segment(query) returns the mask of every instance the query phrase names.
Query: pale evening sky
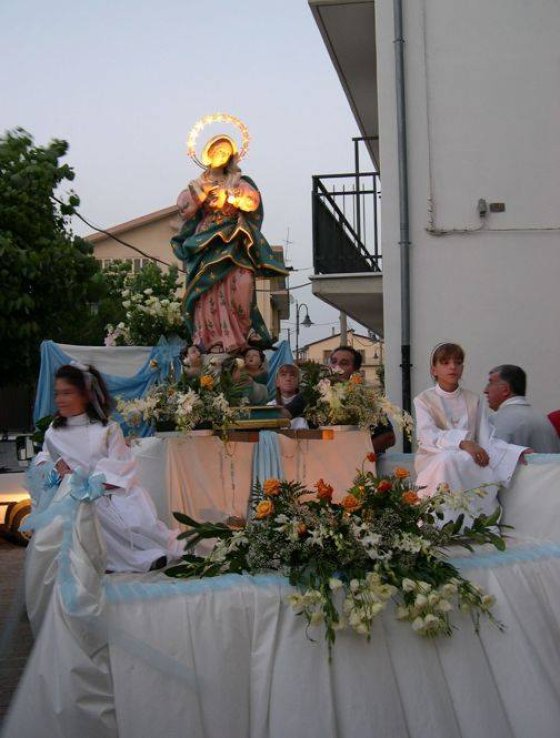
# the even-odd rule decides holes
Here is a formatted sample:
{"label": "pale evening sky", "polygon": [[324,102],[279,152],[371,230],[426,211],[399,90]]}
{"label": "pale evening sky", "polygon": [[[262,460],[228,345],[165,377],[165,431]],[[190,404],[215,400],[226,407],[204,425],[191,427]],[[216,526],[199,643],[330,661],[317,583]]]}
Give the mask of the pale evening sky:
{"label": "pale evening sky", "polygon": [[[238,116],[249,128],[252,138],[250,150],[241,167],[259,184],[266,214],[262,230],[272,244],[283,243],[290,228],[289,263],[297,270],[290,279],[291,287],[306,282],[312,266],[311,237],[311,175],[352,170],[353,164],[352,136],[358,135],[357,127],[306,0],[259,0],[204,2],[169,0],[91,0],[83,3],[67,0],[4,0],[0,5],[0,42],[4,58],[0,75],[0,131],[22,126],[32,134],[38,145],[60,137],[71,144],[67,160],[77,173],[73,187],[81,199],[80,212],[95,225],[106,228],[173,204],[179,191],[200,172],[185,154],[186,135],[195,121],[207,113],[222,111]],[[301,345],[331,333],[330,322],[338,331],[337,312],[312,296],[310,286],[294,291],[295,299],[308,303],[312,320],[319,325],[300,331]],[[76,220],[75,230],[82,235],[90,231]],[[290,321],[294,329],[294,307]]]}

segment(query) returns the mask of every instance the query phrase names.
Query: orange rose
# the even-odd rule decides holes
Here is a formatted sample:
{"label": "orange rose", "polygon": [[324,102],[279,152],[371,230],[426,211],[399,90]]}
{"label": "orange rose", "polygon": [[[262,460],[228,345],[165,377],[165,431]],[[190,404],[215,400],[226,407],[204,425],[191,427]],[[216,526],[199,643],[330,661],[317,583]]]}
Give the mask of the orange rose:
{"label": "orange rose", "polygon": [[214,378],[210,375],[202,375],[200,378],[200,384],[201,388],[205,389],[212,390],[214,386]]}
{"label": "orange rose", "polygon": [[314,485],[317,490],[317,497],[321,500],[330,501],[332,497],[333,493],[333,488],[330,484],[326,484],[322,478]]}
{"label": "orange rose", "polygon": [[373,463],[376,461],[377,457],[375,453],[374,452],[370,452],[366,455],[366,459],[370,462]]}
{"label": "orange rose", "polygon": [[350,384],[358,385],[363,383],[362,376],[358,373],[354,373],[350,376],[349,380]]}
{"label": "orange rose", "polygon": [[270,478],[265,480],[263,484],[263,491],[264,495],[269,496],[277,496],[280,492],[280,488],[281,484],[279,479],[274,478]]}
{"label": "orange rose", "polygon": [[383,481],[380,481],[377,488],[379,493],[380,492],[386,492],[391,491],[392,487],[392,485],[390,481],[386,480],[381,480]]}
{"label": "orange rose", "polygon": [[257,506],[255,514],[256,519],[260,520],[265,518],[272,514],[274,510],[274,506],[272,500],[262,500]]}
{"label": "orange rose", "polygon": [[403,493],[401,497],[403,504],[414,505],[419,502],[419,498],[415,491],[410,490]]}
{"label": "orange rose", "polygon": [[307,527],[305,523],[301,522],[302,523],[299,523],[297,531],[298,531],[298,535],[301,537],[305,535],[307,531]]}
{"label": "orange rose", "polygon": [[395,467],[393,471],[393,475],[398,479],[402,480],[408,478],[410,475],[409,471],[406,468],[402,467]]}
{"label": "orange rose", "polygon": [[342,501],[342,505],[344,509],[348,512],[354,512],[358,510],[361,506],[361,504],[357,498],[352,494],[347,494]]}

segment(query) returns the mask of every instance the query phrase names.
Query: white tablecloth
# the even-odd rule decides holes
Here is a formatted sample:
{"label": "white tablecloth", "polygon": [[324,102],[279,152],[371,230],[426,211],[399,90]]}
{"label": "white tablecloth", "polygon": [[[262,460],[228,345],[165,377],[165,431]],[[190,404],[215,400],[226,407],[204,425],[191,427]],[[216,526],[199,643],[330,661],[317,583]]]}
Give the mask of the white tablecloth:
{"label": "white tablecloth", "polygon": [[[284,579],[273,577],[226,577],[217,582],[161,583],[159,592],[151,598],[150,587],[114,582],[109,590],[111,620],[120,628],[109,647],[120,738],[148,738],[156,734],[194,738],[286,738],[349,738],[373,735],[388,738],[502,738],[521,737],[557,738],[560,715],[560,551],[553,557],[543,551],[540,559],[529,561],[511,559],[508,564],[486,567],[482,556],[480,568],[469,570],[469,575],[499,599],[495,614],[508,626],[505,634],[485,623],[477,636],[467,615],[458,620],[459,628],[451,639],[425,640],[387,613],[375,625],[370,643],[352,634],[339,634],[330,664],[321,628],[311,633],[315,643],[306,638],[304,621],[294,615],[284,598],[289,589]],[[151,708],[140,709],[147,698]]]}
{"label": "white tablecloth", "polygon": [[[247,442],[229,442],[225,445],[217,436],[193,436],[189,437],[160,437],[141,439],[132,445],[138,461],[140,481],[153,498],[159,517],[169,525],[176,525],[171,512],[181,511],[199,520],[221,521],[232,515],[246,517],[251,487],[252,460],[256,443]],[[336,495],[340,497],[351,485],[357,469],[372,448],[369,433],[355,431],[335,433],[332,440],[298,440],[279,435],[280,453],[285,478],[303,483],[311,488],[320,477],[334,486]]]}
{"label": "white tablecloth", "polygon": [[[330,664],[321,628],[310,633],[315,642],[306,639],[305,624],[286,603],[287,582],[276,576],[230,576],[202,581],[169,580],[163,573],[106,576],[96,602],[92,602],[90,541],[95,552],[96,538],[90,515],[79,515],[68,561],[73,578],[56,584],[39,637],[2,732],[8,738],[141,738],[156,735],[192,738],[352,738],[363,735],[390,738],[557,738],[560,724],[560,464],[520,469],[504,501],[506,520],[517,520],[515,536],[505,554],[487,549],[455,559],[457,566],[496,597],[495,615],[507,628],[503,634],[484,621],[478,635],[468,617],[460,616],[452,639],[424,640],[387,612],[375,623],[370,644],[354,634],[339,633]],[[542,531],[554,542],[543,541]]]}

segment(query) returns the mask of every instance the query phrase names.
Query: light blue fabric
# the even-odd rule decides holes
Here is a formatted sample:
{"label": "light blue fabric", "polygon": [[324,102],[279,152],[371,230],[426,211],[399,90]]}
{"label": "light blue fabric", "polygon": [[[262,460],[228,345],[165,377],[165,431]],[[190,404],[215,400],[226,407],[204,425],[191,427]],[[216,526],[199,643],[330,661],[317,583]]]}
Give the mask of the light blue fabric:
{"label": "light blue fabric", "polygon": [[252,484],[261,483],[270,478],[283,479],[284,473],[280,450],[278,434],[272,431],[260,431],[258,443],[254,447],[253,455],[252,478]]}
{"label": "light blue fabric", "polygon": [[105,489],[104,484],[106,480],[105,475],[101,473],[89,476],[81,470],[78,470],[72,474],[70,482],[70,494],[72,498],[78,501],[84,501],[91,502],[100,497],[105,493]]}
{"label": "light blue fabric", "polygon": [[187,579],[176,579],[162,576],[149,582],[144,581],[130,582],[120,582],[111,575],[105,576],[104,587],[107,601],[111,603],[121,603],[164,598],[183,597],[187,595],[195,595],[207,592],[214,592],[238,589],[242,576],[245,583],[249,582],[259,589],[279,588],[287,592],[293,589],[286,577],[274,573],[270,574],[252,575],[227,574],[217,577],[202,579],[195,578]]}
{"label": "light blue fabric", "polygon": [[532,465],[553,464],[560,464],[560,454],[552,454],[536,453],[534,454],[528,454],[524,457],[528,464]]}
{"label": "light blue fabric", "polygon": [[249,498],[247,518],[250,519],[255,505],[262,497],[262,490],[260,495],[255,491],[255,486],[258,482],[262,485],[265,480],[271,478],[284,479],[284,474],[278,435],[276,432],[268,431],[260,431],[258,443],[254,445],[253,453],[252,468],[251,493]]}
{"label": "light blue fabric", "polygon": [[[104,380],[111,395],[120,397],[125,400],[131,400],[144,396],[154,383],[164,381],[169,375],[171,365],[176,379],[181,374],[180,352],[185,342],[175,337],[168,340],[162,337],[156,346],[152,348],[149,358],[136,374],[130,377],[102,374]],[[56,408],[54,400],[54,377],[58,367],[72,362],[72,357],[67,354],[54,341],[44,341],[41,345],[41,363],[33,415],[34,421],[46,416],[54,414]],[[266,352],[269,366],[269,379],[267,385],[270,398],[274,396],[275,378],[278,367],[284,363],[289,363],[293,361],[289,344],[285,341],[280,343],[276,351]],[[134,429],[136,434],[142,436],[152,435],[153,430],[147,423]],[[126,436],[128,428],[117,412],[113,416],[120,421]],[[157,366],[150,365],[155,361]]]}
{"label": "light blue fabric", "polygon": [[536,561],[548,558],[552,558],[556,559],[560,558],[560,545],[555,543],[545,543],[541,544],[509,548],[502,552],[497,550],[488,553],[478,554],[457,558],[448,558],[449,562],[461,570],[482,569],[493,568],[499,566],[504,566],[531,561]]}
{"label": "light blue fabric", "polygon": [[[69,481],[70,493],[60,500],[52,502],[53,491],[57,491],[58,487],[49,487],[48,473],[44,473],[48,463],[35,468],[35,473],[28,473],[29,486],[33,486],[37,495],[42,478],[43,489],[38,498],[40,506],[35,508],[20,527],[21,531],[37,531],[53,522],[58,517],[62,518],[62,538],[60,548],[57,556],[58,564],[57,580],[62,601],[67,612],[71,615],[82,616],[83,589],[72,567],[71,556],[73,537],[79,506],[83,503],[91,503],[105,492],[103,485],[105,479],[104,474],[86,475],[75,472],[71,475]],[[41,499],[47,494],[48,503]],[[38,475],[37,470],[42,471],[42,476]]]}
{"label": "light blue fabric", "polygon": [[[34,511],[42,511],[49,505],[56,492],[61,479],[52,462],[48,461],[39,465],[31,465],[28,469],[25,476],[26,480],[26,485],[33,502]],[[58,483],[54,483],[55,477],[58,477]]]}
{"label": "light blue fabric", "polygon": [[276,375],[279,367],[285,364],[290,364],[294,363],[293,357],[289,343],[286,341],[282,341],[278,346],[277,351],[265,351],[268,363],[268,374],[267,387],[270,400],[274,399],[276,391]]}

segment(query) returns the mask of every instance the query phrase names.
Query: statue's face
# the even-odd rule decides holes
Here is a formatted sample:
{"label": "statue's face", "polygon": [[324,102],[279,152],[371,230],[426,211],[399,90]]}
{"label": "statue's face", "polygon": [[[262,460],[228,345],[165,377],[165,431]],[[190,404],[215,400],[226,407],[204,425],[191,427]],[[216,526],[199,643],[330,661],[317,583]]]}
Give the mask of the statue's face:
{"label": "statue's face", "polygon": [[233,149],[230,143],[226,140],[219,140],[211,146],[208,152],[208,158],[210,162],[210,166],[213,168],[220,168],[225,166],[233,154]]}

